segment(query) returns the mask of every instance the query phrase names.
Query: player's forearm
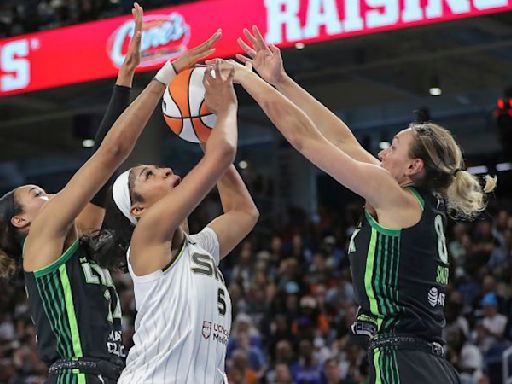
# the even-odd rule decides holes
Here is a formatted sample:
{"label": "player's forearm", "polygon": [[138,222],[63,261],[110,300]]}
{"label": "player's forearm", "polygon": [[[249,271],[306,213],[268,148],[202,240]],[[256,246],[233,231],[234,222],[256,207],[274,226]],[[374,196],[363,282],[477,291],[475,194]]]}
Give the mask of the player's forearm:
{"label": "player's forearm", "polygon": [[353,134],[348,126],[327,108],[299,85],[293,79],[286,75],[284,75],[281,81],[275,85],[277,89],[304,112],[313,122],[321,133],[333,144],[338,145],[346,141],[355,139]]}
{"label": "player's forearm", "polygon": [[300,148],[305,141],[311,139],[317,139],[322,136],[308,116],[286,97],[253,73],[247,72],[240,75],[240,83],[244,88],[260,106],[276,127],[290,143],[300,151]]}
{"label": "player's forearm", "polygon": [[123,160],[127,157],[132,150],[138,138],[145,127],[155,108],[159,102],[165,90],[165,86],[156,80],[152,80],[148,85],[136,99],[130,104],[116,121],[105,138],[100,148],[105,147],[115,151],[115,155]]}
{"label": "player's forearm", "polygon": [[[95,137],[95,141],[94,152],[98,149],[108,132],[114,123],[122,113],[128,106],[130,101],[130,87],[119,85],[117,82],[113,89],[112,95]],[[113,183],[117,177],[117,173],[115,172],[107,182],[106,182],[97,194],[92,198],[91,203],[99,207],[104,207],[107,191]]]}
{"label": "player's forearm", "polygon": [[237,143],[238,137],[237,120],[236,116],[237,112],[237,105],[234,104],[221,113],[217,115],[217,121],[213,130],[205,146],[205,156],[210,156],[219,155],[226,154],[230,164],[234,161],[234,157],[236,153]]}
{"label": "player's forearm", "polygon": [[231,165],[220,180],[218,181],[217,186],[222,204],[224,213],[235,210],[244,212],[258,217],[258,211],[246,186],[238,172],[236,170],[234,165]]}

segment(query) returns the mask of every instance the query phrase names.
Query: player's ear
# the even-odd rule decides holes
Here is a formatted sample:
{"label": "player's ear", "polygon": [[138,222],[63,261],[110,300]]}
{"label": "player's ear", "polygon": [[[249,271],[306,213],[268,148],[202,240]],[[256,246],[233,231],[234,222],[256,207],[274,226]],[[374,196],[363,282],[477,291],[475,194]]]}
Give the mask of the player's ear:
{"label": "player's ear", "polygon": [[145,209],[143,205],[138,203],[133,205],[132,206],[130,210],[131,215],[137,219],[138,220],[142,215]]}

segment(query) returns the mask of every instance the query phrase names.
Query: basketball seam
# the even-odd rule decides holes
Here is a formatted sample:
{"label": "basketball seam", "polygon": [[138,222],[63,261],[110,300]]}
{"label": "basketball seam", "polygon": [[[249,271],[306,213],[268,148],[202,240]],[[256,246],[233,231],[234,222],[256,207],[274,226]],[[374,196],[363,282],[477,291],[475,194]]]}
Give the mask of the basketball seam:
{"label": "basketball seam", "polygon": [[165,116],[172,119],[178,119],[182,120],[187,119],[200,118],[207,117],[212,115],[216,115],[213,113],[206,114],[196,115],[198,116],[180,117],[170,116],[164,113],[163,112],[164,116]]}
{"label": "basketball seam", "polygon": [[[192,75],[194,71],[194,69],[192,69],[189,73],[187,87],[187,100],[189,117],[191,117],[192,113],[191,107],[190,104],[190,86]],[[192,125],[193,127],[193,124]]]}
{"label": "basketball seam", "polygon": [[[201,141],[200,137],[196,129],[196,127],[193,120],[192,121],[192,128],[195,134],[195,135],[199,141],[200,143]],[[207,126],[207,125],[203,123],[206,127],[210,129],[210,131],[213,129]],[[199,117],[198,119],[200,120],[201,124],[202,122]]]}
{"label": "basketball seam", "polygon": [[[179,103],[177,103],[177,101],[173,98],[172,93],[169,88],[168,93],[169,95],[176,106],[177,107],[180,114],[181,115],[183,115],[183,113],[180,107]],[[164,113],[165,116],[170,117],[172,117],[168,115]]]}

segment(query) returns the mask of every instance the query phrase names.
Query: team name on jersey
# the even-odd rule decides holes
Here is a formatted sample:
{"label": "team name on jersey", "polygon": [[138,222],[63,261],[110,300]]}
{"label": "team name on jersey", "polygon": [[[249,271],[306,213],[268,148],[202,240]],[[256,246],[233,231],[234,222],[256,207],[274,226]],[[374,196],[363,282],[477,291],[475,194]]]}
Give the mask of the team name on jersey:
{"label": "team name on jersey", "polygon": [[200,274],[208,276],[213,276],[217,280],[222,281],[224,284],[224,279],[222,274],[218,268],[215,264],[213,259],[209,255],[197,253],[192,254],[192,263],[191,268],[192,272],[196,274]]}
{"label": "team name on jersey", "polygon": [[[109,323],[113,323],[115,318],[120,322],[122,315],[120,301],[111,276],[109,271],[92,262],[85,257],[81,257],[80,260],[86,283],[108,287],[104,292],[104,297],[107,302],[108,307],[107,320]],[[121,340],[122,336],[121,331],[112,331],[109,335],[107,341],[107,349],[109,353],[122,357],[127,357]]]}

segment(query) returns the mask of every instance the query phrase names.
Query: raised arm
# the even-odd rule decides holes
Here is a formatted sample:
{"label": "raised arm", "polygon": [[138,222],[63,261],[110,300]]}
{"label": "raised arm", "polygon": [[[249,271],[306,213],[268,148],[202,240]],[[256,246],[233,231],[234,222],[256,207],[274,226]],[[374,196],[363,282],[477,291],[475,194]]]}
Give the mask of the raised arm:
{"label": "raised arm", "polygon": [[[121,114],[128,106],[130,102],[130,94],[135,70],[140,62],[140,54],[141,34],[136,32],[142,31],[142,18],[134,11],[135,33],[131,40],[123,63],[119,70],[110,100],[94,139],[95,143],[93,150],[94,153],[100,146],[103,140],[114,123]],[[104,216],[105,211],[104,206],[107,192],[117,177],[117,172],[115,172],[96,194],[77,217],[76,224],[79,233],[88,233],[100,229]]]}
{"label": "raised arm", "polygon": [[74,220],[94,195],[127,157],[131,151],[163,93],[165,86],[154,79],[118,119],[95,154],[82,166],[63,189],[49,201],[31,225],[30,233],[27,238],[25,248],[24,267],[26,271],[36,270],[49,264],[61,254],[64,240]]}
{"label": "raised arm", "polygon": [[354,159],[371,164],[378,164],[378,160],[361,146],[349,128],[345,123],[286,74],[279,49],[273,45],[267,45],[257,27],[253,26],[252,33],[245,28],[244,33],[250,42],[252,46],[248,45],[239,37],[238,42],[248,56],[236,55],[244,63],[250,62],[254,68],[263,79],[275,87],[308,116],[327,140]]}
{"label": "raised arm", "polygon": [[219,243],[220,250],[219,253],[221,259],[231,252],[252,230],[258,221],[259,213],[246,186],[234,165],[231,165],[217,184],[217,186],[222,204],[224,214],[214,219],[208,226],[216,233]]}
{"label": "raised arm", "polygon": [[386,170],[377,165],[367,163],[354,159],[328,141],[315,126],[309,117],[288,99],[255,74],[247,71],[242,66],[232,63],[237,69],[235,78],[254,99],[260,106],[276,127],[294,147],[313,163],[334,178],[340,183],[364,198],[377,209],[383,206],[396,207],[402,205],[404,193],[395,180]]}
{"label": "raised arm", "polygon": [[[209,109],[217,115],[217,122],[206,144],[205,155],[201,160],[183,180],[178,186],[148,209],[138,222],[132,238],[131,245],[130,262],[135,273],[141,275],[150,273],[165,266],[169,260],[169,252],[172,239],[178,227],[213,187],[218,180],[226,171],[235,158],[237,139],[237,124],[236,120],[237,102],[233,87],[233,70],[226,76],[220,72],[217,64],[207,64],[204,80],[206,91],[205,99]],[[210,75],[215,66],[215,78]]]}
{"label": "raised arm", "polygon": [[[25,243],[24,267],[26,271],[32,271],[46,266],[54,261],[61,254],[64,241],[76,217],[112,174],[129,155],[142,131],[160,100],[166,87],[170,80],[175,74],[214,52],[212,45],[220,38],[221,34],[218,30],[209,40],[197,47],[187,52],[180,58],[173,63],[167,62],[159,71],[151,82],[120,116],[108,133],[97,151],[77,172],[63,190],[49,201],[31,225],[30,233]],[[136,4],[136,10],[142,14],[142,9]]]}

